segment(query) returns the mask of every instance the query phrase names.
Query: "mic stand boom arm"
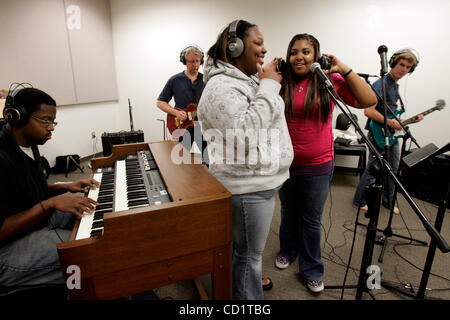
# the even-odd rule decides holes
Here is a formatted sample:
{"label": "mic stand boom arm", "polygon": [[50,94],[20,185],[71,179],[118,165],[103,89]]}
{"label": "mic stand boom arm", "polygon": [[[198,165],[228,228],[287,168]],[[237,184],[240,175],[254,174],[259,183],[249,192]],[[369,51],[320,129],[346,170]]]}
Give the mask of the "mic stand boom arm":
{"label": "mic stand boom arm", "polygon": [[354,126],[366,144],[373,153],[377,158],[381,166],[386,169],[389,174],[398,188],[419,218],[427,231],[431,238],[435,240],[439,249],[444,253],[450,252],[450,248],[445,240],[431,223],[427,219],[421,211],[420,209],[411,197],[392,169],[392,168],[386,159],[384,159],[378,151],[376,147],[371,143],[358,124],[349,114],[341,104],[339,100],[336,98],[334,90],[329,90],[331,89],[325,86],[330,96],[336,104]]}

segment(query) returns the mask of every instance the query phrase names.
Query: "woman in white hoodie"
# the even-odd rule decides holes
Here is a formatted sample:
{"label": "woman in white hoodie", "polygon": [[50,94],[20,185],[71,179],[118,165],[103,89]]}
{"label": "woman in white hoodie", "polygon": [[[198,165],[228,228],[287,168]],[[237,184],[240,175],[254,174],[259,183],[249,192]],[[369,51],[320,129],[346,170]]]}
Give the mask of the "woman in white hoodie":
{"label": "woman in white hoodie", "polygon": [[198,106],[198,115],[205,138],[208,143],[209,171],[232,193],[233,249],[232,269],[233,291],[233,299],[263,299],[261,280],[262,274],[262,255],[270,227],[275,204],[275,193],[289,176],[289,167],[293,158],[293,151],[284,113],[284,103],[279,94],[282,76],[276,69],[276,60],[272,61],[262,68],[264,57],[267,51],[264,47],[264,38],[257,26],[243,20],[235,20],[223,30],[215,43],[209,50],[204,72],[204,79],[206,85]]}

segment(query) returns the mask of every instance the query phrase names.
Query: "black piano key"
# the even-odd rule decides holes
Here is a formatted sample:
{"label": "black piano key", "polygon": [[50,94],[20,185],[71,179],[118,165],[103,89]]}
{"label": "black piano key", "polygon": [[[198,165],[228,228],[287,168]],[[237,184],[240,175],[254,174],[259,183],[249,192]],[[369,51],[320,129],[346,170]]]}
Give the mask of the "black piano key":
{"label": "black piano key", "polygon": [[145,190],[144,191],[136,192],[132,192],[127,194],[127,197],[129,200],[141,198],[147,198],[147,194]]}
{"label": "black piano key", "polygon": [[126,177],[126,181],[132,181],[141,179],[141,180],[143,179],[141,175],[138,175],[135,174],[131,175],[127,175]]}
{"label": "black piano key", "polygon": [[112,203],[114,197],[112,196],[114,195],[103,195],[105,196],[100,196],[97,198],[97,202],[100,204],[107,203]]}
{"label": "black piano key", "polygon": [[127,185],[131,185],[142,184],[144,183],[143,179],[139,179],[135,180],[127,181]]}
{"label": "black piano key", "polygon": [[141,199],[139,200],[134,200],[128,201],[128,206],[131,206],[139,204],[149,204],[149,203],[148,199]]}
{"label": "black piano key", "polygon": [[96,207],[96,211],[104,209],[112,209],[112,203],[103,203],[105,204],[100,204]]}
{"label": "black piano key", "polygon": [[108,208],[97,210],[96,209],[96,213],[102,214],[110,212],[112,212],[112,206],[111,208]]}
{"label": "black piano key", "polygon": [[92,225],[92,229],[95,229],[103,227],[103,221],[94,221]]}
{"label": "black piano key", "polygon": [[99,229],[95,229],[91,231],[90,237],[94,237],[100,235],[102,235],[103,232],[103,228]]}
{"label": "black piano key", "polygon": [[139,185],[135,185],[127,186],[127,191],[129,192],[137,190],[145,190],[145,185],[143,184],[137,184]]}

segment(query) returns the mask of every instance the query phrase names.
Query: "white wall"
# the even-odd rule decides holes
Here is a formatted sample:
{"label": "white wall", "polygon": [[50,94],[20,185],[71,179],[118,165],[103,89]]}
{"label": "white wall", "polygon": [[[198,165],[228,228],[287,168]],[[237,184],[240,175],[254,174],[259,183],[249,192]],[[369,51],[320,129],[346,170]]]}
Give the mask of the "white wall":
{"label": "white wall", "polygon": [[[377,48],[382,44],[388,47],[388,59],[398,48],[411,47],[420,52],[420,62],[415,73],[400,80],[400,92],[407,107],[407,115],[411,116],[433,106],[438,98],[450,101],[446,71],[449,67],[448,14],[450,10],[450,2],[446,0],[423,1],[409,0],[390,1],[386,0],[297,1],[287,0],[270,1],[258,0],[194,0],[190,1],[176,0],[111,0],[114,50],[119,96],[119,103],[62,107],[58,109],[58,119],[61,123],[52,142],[42,148],[45,154],[53,156],[70,153],[76,153],[85,156],[92,153],[91,131],[96,131],[99,137],[103,131],[129,130],[128,97],[133,105],[134,127],[144,131],[146,141],[163,140],[162,124],[155,119],[166,117],[156,106],[156,100],[169,76],[186,69],[179,61],[179,53],[187,44],[196,43],[206,52],[215,41],[218,34],[232,19],[241,18],[257,24],[264,35],[267,50],[266,61],[275,56],[284,56],[289,41],[294,34],[306,32],[315,35],[321,43],[322,52],[335,54],[357,72],[379,74],[380,64]],[[431,142],[439,146],[445,145],[450,139],[448,124],[450,111],[448,107],[442,111],[431,114],[422,122],[411,126],[411,131],[421,146]],[[366,122],[362,111],[356,110],[361,126]],[[336,109],[334,117],[340,113]],[[98,145],[101,151],[101,141]]]}
{"label": "white wall", "polygon": [[[57,107],[57,111],[56,120],[58,124],[52,136],[52,139],[44,145],[40,147],[41,154],[47,158],[51,166],[53,166],[57,155],[78,154],[82,157],[88,156],[102,151],[101,136],[102,132],[115,132],[119,130],[130,130],[129,127],[121,127],[118,120],[119,106],[117,102],[103,102],[99,103],[61,106]],[[95,132],[97,140],[91,138],[91,132]]]}

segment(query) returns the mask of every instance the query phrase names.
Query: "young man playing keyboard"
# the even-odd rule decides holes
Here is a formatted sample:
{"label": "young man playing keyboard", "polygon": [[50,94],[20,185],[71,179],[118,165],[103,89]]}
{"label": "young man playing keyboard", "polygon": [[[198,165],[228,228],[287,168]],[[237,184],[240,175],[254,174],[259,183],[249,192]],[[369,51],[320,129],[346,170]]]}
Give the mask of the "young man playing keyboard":
{"label": "young man playing keyboard", "polygon": [[[89,188],[98,188],[100,183],[91,178],[70,183],[52,184],[47,183],[40,160],[38,145],[43,145],[50,139],[56,125],[56,102],[46,93],[35,88],[26,87],[22,84],[18,84],[8,93],[3,114],[7,124],[0,127],[0,286],[5,287],[29,286],[45,284],[63,284],[64,280],[55,244],[69,240],[75,219],[82,216],[83,212],[92,213],[97,202],[81,194]],[[69,193],[80,193],[75,195]]]}

